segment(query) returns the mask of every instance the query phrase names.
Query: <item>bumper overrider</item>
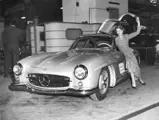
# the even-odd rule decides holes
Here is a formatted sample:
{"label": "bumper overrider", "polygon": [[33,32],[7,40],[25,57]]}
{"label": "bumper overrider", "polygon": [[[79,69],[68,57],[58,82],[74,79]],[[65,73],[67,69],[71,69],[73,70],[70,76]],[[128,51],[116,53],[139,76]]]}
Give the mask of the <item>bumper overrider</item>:
{"label": "bumper overrider", "polygon": [[62,90],[48,90],[44,89],[42,90],[31,87],[29,87],[25,85],[20,85],[15,83],[11,83],[9,86],[9,89],[12,91],[25,91],[38,94],[53,95],[72,95],[79,96],[77,95],[82,96],[90,95],[97,92],[98,90],[97,88],[89,90],[76,90],[72,89]]}

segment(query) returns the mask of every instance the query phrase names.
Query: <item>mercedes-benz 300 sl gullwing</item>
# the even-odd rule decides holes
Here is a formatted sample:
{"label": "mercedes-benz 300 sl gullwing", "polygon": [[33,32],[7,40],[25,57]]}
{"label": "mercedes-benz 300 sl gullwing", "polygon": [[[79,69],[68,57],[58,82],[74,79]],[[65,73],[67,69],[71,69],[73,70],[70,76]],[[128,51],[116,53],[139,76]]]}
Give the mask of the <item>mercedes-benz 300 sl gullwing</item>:
{"label": "mercedes-benz 300 sl gullwing", "polygon": [[[90,96],[91,99],[99,101],[104,99],[106,96],[110,87],[114,87],[123,80],[128,79],[129,75],[126,69],[125,58],[124,54],[119,51],[116,46],[114,38],[112,35],[105,32],[105,25],[113,26],[118,21],[110,20],[103,24],[98,31],[98,33],[94,34],[85,35],[78,37],[74,43],[73,43],[68,51],[55,53],[42,53],[30,56],[23,59],[17,62],[13,69],[15,82],[14,82],[9,86],[10,90],[17,91],[22,90],[31,92],[35,93],[57,95],[69,95],[86,96]],[[134,50],[134,53],[139,61],[140,58],[138,52]]]}

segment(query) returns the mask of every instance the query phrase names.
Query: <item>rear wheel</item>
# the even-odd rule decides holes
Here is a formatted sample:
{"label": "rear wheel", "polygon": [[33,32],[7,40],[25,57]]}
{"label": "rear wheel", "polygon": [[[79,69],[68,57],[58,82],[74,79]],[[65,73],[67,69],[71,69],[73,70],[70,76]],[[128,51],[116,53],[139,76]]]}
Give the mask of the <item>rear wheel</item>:
{"label": "rear wheel", "polygon": [[91,95],[90,96],[91,99],[96,101],[100,101],[104,99],[106,96],[108,92],[110,79],[110,76],[108,68],[103,68],[100,73],[98,83],[98,91],[95,93]]}

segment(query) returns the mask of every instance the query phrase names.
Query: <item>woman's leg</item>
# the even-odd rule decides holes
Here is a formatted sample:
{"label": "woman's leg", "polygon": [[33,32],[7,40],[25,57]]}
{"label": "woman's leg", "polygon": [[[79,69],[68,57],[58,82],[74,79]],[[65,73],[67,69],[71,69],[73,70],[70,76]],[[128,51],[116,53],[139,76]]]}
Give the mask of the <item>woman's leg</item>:
{"label": "woman's leg", "polygon": [[143,80],[141,76],[141,75],[140,73],[139,79],[140,83],[144,85],[146,84]]}
{"label": "woman's leg", "polygon": [[144,85],[146,84],[143,80],[141,76],[141,72],[139,66],[137,66],[137,70],[136,68],[137,72],[135,78],[136,76],[136,80],[139,80],[140,83]]}
{"label": "woman's leg", "polygon": [[135,88],[136,88],[136,82],[135,77],[133,72],[130,72],[132,83],[132,87]]}
{"label": "woman's leg", "polygon": [[126,62],[126,66],[130,74],[132,86],[134,88],[136,88],[136,84],[135,75],[133,71],[134,67],[134,62],[129,58],[131,57],[127,57]]}
{"label": "woman's leg", "polygon": [[134,70],[133,68],[134,72],[135,80],[139,80],[140,83],[144,85],[146,84],[143,80],[141,76],[141,73],[139,65],[137,64],[137,60],[134,56],[134,62],[135,60],[134,65],[131,66],[134,66]]}

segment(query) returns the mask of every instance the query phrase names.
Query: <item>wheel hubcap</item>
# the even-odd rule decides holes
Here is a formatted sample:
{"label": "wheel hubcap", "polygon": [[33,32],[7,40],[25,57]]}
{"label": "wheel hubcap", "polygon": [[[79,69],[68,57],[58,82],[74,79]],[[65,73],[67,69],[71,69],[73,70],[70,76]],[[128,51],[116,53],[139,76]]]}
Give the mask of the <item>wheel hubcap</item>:
{"label": "wheel hubcap", "polygon": [[108,83],[109,79],[108,81],[109,77],[107,71],[103,71],[100,76],[99,83],[99,90],[101,94],[103,94],[107,91],[108,87]]}

